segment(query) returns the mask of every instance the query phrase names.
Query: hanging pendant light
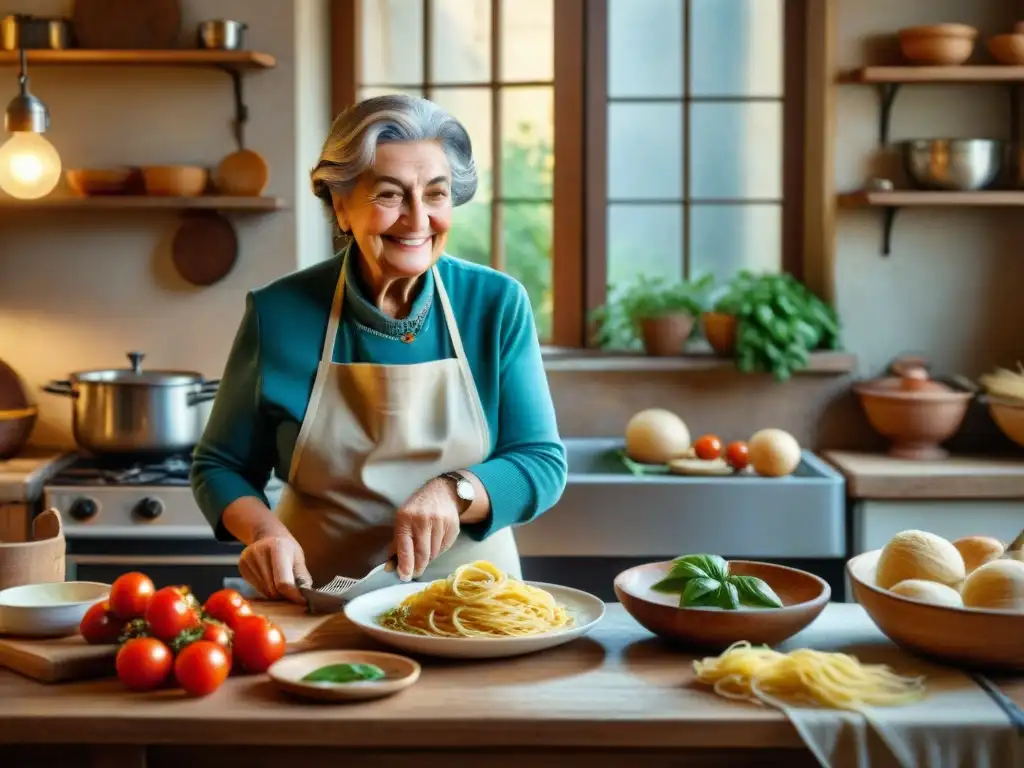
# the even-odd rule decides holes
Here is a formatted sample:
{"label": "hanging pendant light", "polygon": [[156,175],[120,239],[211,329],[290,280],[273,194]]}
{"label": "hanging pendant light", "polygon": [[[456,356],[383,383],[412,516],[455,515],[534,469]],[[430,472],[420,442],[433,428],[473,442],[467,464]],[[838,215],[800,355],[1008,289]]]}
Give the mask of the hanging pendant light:
{"label": "hanging pendant light", "polygon": [[22,17],[18,17],[20,55],[19,94],[8,104],[5,115],[5,130],[12,135],[0,148],[0,189],[13,197],[21,199],[37,199],[48,195],[57,185],[61,172],[61,162],[59,154],[50,142],[42,135],[49,127],[49,115],[45,104],[28,91],[27,59],[21,27]]}

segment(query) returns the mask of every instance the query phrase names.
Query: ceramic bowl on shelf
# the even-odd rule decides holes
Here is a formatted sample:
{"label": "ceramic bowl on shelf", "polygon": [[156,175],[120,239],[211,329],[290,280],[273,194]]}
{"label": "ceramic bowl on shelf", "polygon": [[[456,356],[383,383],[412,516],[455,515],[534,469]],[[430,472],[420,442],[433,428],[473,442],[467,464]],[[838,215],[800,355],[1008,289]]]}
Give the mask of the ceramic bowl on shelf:
{"label": "ceramic bowl on shelf", "polygon": [[755,644],[776,645],[803,630],[821,613],[831,597],[831,590],[827,582],[811,573],[779,565],[754,561],[730,560],[729,574],[754,576],[763,580],[773,589],[783,603],[783,608],[742,608],[735,610],[691,607],[679,608],[679,596],[652,590],[653,585],[667,577],[673,565],[672,561],[653,562],[628,569],[617,576],[614,583],[615,593],[626,611],[645,628],[666,641],[683,646],[721,650],[738,641],[745,640]]}
{"label": "ceramic bowl on shelf", "polygon": [[1024,65],[1024,30],[1018,29],[1015,33],[995,35],[987,41],[987,47],[994,58],[1001,64],[1011,66],[1019,66]]}
{"label": "ceramic bowl on shelf", "polygon": [[892,441],[889,453],[892,457],[914,460],[935,460],[947,457],[949,453],[940,446],[958,431],[965,417],[973,394],[955,390],[943,384],[930,380],[924,368],[909,367],[902,370],[900,375],[860,382],[853,386],[870,424],[878,433]]}
{"label": "ceramic bowl on shelf", "polygon": [[204,168],[196,166],[180,165],[170,166],[146,166],[141,168],[146,194],[151,196],[194,197],[202,195],[206,188],[208,179],[208,171]]}
{"label": "ceramic bowl on shelf", "polygon": [[140,191],[139,176],[137,169],[126,167],[122,168],[88,169],[68,169],[65,174],[68,185],[75,194],[86,197],[106,195],[124,195]]}
{"label": "ceramic bowl on shelf", "polygon": [[982,399],[987,403],[989,412],[993,420],[1006,437],[1018,445],[1024,447],[1024,401],[1014,400],[990,396],[986,396]]}
{"label": "ceramic bowl on shelf", "polygon": [[973,52],[978,32],[975,28],[962,24],[949,23],[905,28],[898,31],[899,44],[903,55],[910,63],[918,65],[945,66],[960,65],[967,61]]}
{"label": "ceramic bowl on shelf", "polygon": [[38,415],[38,409],[35,405],[17,409],[0,410],[0,460],[11,458],[19,452],[27,442],[35,425]]}
{"label": "ceramic bowl on shelf", "polygon": [[875,573],[881,550],[873,550],[856,556],[848,561],[847,570],[855,597],[881,631],[895,643],[909,651],[959,666],[1024,671],[1024,614],[1005,611],[987,610],[942,606],[915,601],[892,593],[877,586],[875,582]]}

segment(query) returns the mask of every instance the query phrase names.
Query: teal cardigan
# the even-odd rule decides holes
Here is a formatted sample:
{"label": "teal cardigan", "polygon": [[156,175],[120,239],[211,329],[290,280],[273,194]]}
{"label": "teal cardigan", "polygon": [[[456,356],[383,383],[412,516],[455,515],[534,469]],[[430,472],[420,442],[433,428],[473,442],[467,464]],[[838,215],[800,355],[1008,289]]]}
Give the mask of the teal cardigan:
{"label": "teal cardigan", "polygon": [[[369,300],[357,270],[346,264],[345,253],[289,275],[247,294],[244,316],[230,352],[206,430],[195,451],[190,480],[196,500],[220,540],[234,540],[220,521],[225,508],[238,498],[252,496],[267,501],[264,491],[272,472],[286,481],[294,446],[309,401],[340,270],[346,265],[346,298],[332,360],[337,363],[412,364],[454,357],[431,272],[426,273],[407,320],[388,319]],[[436,266],[447,290],[490,430],[492,451],[484,462],[465,468],[476,475],[488,492],[492,511],[486,520],[463,528],[478,541],[505,527],[526,523],[555,505],[564,490],[567,474],[566,452],[560,440],[529,299],[521,283],[498,271],[443,255]],[[417,333],[411,344],[392,337],[406,331]]]}

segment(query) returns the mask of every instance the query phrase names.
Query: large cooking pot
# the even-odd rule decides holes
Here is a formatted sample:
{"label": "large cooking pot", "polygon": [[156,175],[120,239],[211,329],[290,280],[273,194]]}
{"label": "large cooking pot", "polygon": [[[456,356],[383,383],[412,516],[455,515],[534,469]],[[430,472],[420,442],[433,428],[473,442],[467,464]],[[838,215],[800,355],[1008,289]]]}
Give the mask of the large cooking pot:
{"label": "large cooking pot", "polygon": [[76,442],[87,451],[99,454],[167,454],[189,452],[201,438],[209,410],[200,406],[214,399],[220,380],[207,380],[197,372],[168,370],[142,370],[143,353],[131,352],[128,356],[132,368],[88,371],[73,373],[68,380],[54,381],[43,387],[45,392],[73,398],[73,432]]}

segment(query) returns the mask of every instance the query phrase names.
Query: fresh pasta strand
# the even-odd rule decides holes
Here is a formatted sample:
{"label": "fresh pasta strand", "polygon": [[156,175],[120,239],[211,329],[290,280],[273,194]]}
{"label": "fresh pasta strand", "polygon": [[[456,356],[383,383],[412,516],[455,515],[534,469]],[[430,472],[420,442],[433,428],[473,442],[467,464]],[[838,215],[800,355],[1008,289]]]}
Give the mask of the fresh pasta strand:
{"label": "fresh pasta strand", "polygon": [[460,638],[497,638],[531,636],[572,626],[573,620],[564,607],[558,605],[552,595],[544,590],[510,578],[493,564],[486,561],[477,561],[459,567],[446,578],[433,581],[426,588],[407,597],[397,606],[379,617],[378,622],[385,628],[419,635]]}
{"label": "fresh pasta strand", "polygon": [[925,695],[924,677],[901,676],[885,665],[866,665],[848,654],[801,649],[783,653],[765,647],[755,647],[745,640],[732,645],[719,656],[694,661],[693,667],[698,680],[714,687],[714,692],[726,698],[779,706],[779,700],[797,703],[808,703],[848,710],[857,710],[867,706],[900,706],[919,700]]}

